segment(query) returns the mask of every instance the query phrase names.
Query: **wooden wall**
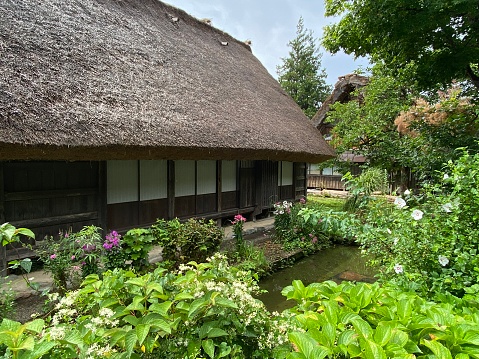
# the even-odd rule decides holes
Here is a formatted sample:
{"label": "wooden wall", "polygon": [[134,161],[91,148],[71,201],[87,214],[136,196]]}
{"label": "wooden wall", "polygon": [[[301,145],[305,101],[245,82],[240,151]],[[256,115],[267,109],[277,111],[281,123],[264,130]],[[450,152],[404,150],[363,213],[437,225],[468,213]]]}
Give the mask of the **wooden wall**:
{"label": "wooden wall", "polygon": [[9,222],[18,227],[27,227],[34,231],[38,240],[47,235],[55,235],[61,230],[79,231],[85,225],[97,225],[107,232],[112,230],[123,231],[136,227],[147,227],[160,218],[170,219],[176,217],[184,219],[189,217],[226,218],[239,213],[255,215],[271,208],[274,202],[282,200],[294,200],[305,194],[305,164],[268,161],[205,161],[129,160],[97,162],[24,161],[0,162],[0,219],[4,222]]}
{"label": "wooden wall", "polygon": [[66,230],[70,228],[76,231],[87,225],[99,225],[101,220],[101,211],[99,189],[100,174],[98,162],[4,162],[3,167],[4,219],[17,227],[27,227],[34,231],[38,240],[47,235],[57,234],[60,229]]}

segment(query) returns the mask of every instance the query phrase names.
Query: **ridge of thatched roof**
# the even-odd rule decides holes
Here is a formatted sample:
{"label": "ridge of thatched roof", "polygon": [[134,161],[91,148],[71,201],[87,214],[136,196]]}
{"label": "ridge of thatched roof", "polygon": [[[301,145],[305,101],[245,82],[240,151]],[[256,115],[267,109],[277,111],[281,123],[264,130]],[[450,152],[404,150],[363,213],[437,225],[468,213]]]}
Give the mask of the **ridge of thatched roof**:
{"label": "ridge of thatched roof", "polygon": [[324,127],[333,126],[329,124],[325,124],[325,120],[332,104],[338,102],[343,103],[351,100],[351,94],[356,90],[367,85],[369,81],[368,77],[356,74],[349,74],[344,76],[339,77],[330,96],[323,102],[320,108],[313,117],[312,120],[313,125],[322,132]]}
{"label": "ridge of thatched roof", "polygon": [[300,109],[256,58],[248,45],[174,7],[155,0],[24,0],[20,1],[8,0],[0,2],[0,159],[106,160],[111,159],[260,159],[319,162],[332,156],[333,152]]}

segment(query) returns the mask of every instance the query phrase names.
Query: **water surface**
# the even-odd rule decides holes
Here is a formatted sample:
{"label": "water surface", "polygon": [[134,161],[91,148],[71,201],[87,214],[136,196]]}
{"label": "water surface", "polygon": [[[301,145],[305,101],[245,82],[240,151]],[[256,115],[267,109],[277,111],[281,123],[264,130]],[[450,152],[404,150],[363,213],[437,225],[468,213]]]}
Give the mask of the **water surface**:
{"label": "water surface", "polygon": [[265,278],[260,281],[260,288],[268,291],[268,293],[263,294],[259,297],[270,311],[276,311],[280,312],[285,309],[293,306],[295,302],[286,300],[281,294],[282,289],[287,286],[291,285],[292,281],[299,278],[306,285],[317,282],[338,278],[342,273],[349,272],[355,273],[366,276],[373,277],[375,272],[370,267],[366,266],[366,259],[362,256],[358,247],[354,246],[335,246],[306,257],[300,260],[290,267],[282,269]]}

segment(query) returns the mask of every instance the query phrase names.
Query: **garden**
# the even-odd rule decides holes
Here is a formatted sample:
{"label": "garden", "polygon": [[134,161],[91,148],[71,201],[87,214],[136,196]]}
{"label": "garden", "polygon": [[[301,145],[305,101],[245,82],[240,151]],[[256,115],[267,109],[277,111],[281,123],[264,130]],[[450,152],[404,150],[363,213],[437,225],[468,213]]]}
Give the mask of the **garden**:
{"label": "garden", "polygon": [[[24,324],[10,319],[9,289],[2,289],[0,336],[0,355],[4,358],[460,358],[479,358],[479,264],[477,259],[479,218],[479,157],[462,150],[459,160],[447,163],[435,182],[393,198],[376,195],[373,189],[382,183],[381,175],[365,172],[358,177],[346,176],[350,196],[344,203],[331,205],[304,199],[297,203],[283,202],[274,204],[276,241],[287,249],[297,248],[309,254],[336,243],[352,243],[358,245],[378,272],[376,283],[335,282],[329,281],[304,285],[299,279],[284,288],[282,294],[296,305],[279,313],[269,311],[257,297],[260,292],[258,278],[267,274],[260,252],[243,239],[244,216],[238,215],[231,221],[236,238],[230,251],[219,251],[224,232],[212,221],[190,220],[186,222],[158,220],[151,228],[133,229],[121,235],[114,231],[102,238],[100,229],[91,225],[76,233],[60,233],[57,238],[49,238],[37,252],[54,280],[54,289],[45,295],[45,311]],[[18,240],[20,235],[33,236],[29,229],[13,227],[7,223],[0,227],[2,244]],[[148,253],[154,244],[163,247],[163,261],[153,267],[147,262]],[[12,263],[28,272],[28,260]]]}

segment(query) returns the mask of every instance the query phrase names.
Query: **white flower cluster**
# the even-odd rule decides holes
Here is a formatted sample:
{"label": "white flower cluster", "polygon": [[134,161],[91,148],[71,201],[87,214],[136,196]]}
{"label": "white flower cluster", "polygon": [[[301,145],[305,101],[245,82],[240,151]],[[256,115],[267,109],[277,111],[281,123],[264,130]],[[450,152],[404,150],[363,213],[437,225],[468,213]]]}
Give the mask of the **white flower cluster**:
{"label": "white flower cluster", "polygon": [[274,213],[275,215],[280,214],[289,213],[292,206],[293,206],[292,202],[284,201],[282,202],[278,202],[274,204],[274,209],[275,209]]}
{"label": "white flower cluster", "polygon": [[60,340],[64,339],[66,331],[66,328],[62,326],[58,326],[58,325],[50,328],[49,333],[51,341],[52,340]]}
{"label": "white flower cluster", "polygon": [[101,308],[98,313],[98,317],[92,317],[91,322],[86,324],[85,327],[93,332],[93,333],[97,333],[99,329],[109,327],[115,327],[119,325],[119,320],[114,320],[110,319],[114,316],[114,311],[109,308]]}
{"label": "white flower cluster", "polygon": [[62,297],[59,301],[55,306],[55,308],[57,311],[52,318],[52,325],[55,326],[62,322],[66,322],[68,323],[72,321],[77,314],[77,310],[72,307],[75,301],[79,294],[79,291],[73,291],[67,293],[65,297]]}
{"label": "white flower cluster", "polygon": [[91,359],[100,358],[111,357],[112,353],[116,352],[116,350],[110,347],[109,344],[102,345],[102,346],[98,343],[94,343],[87,349],[86,354],[86,359]]}
{"label": "white flower cluster", "polygon": [[271,322],[271,327],[269,331],[259,338],[258,344],[260,349],[268,348],[271,349],[283,344],[289,342],[288,337],[288,333],[297,332],[306,332],[302,327],[296,325],[297,321],[294,319],[294,315],[286,311],[280,314],[277,312],[273,312],[272,315],[274,319]]}

